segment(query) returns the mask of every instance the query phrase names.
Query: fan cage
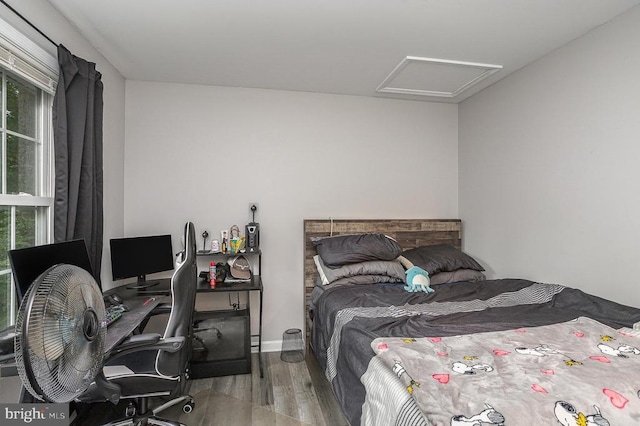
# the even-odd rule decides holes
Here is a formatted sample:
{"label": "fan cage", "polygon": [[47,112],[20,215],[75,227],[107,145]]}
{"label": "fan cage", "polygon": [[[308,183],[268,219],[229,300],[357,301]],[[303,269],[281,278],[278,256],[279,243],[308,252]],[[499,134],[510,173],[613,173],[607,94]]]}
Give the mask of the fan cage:
{"label": "fan cage", "polygon": [[106,334],[105,310],[101,291],[92,276],[85,270],[76,266],[63,264],[53,266],[38,277],[30,287],[23,300],[17,315],[15,348],[18,372],[25,387],[34,397],[44,401],[62,403],[71,401],[84,392],[102,369]]}

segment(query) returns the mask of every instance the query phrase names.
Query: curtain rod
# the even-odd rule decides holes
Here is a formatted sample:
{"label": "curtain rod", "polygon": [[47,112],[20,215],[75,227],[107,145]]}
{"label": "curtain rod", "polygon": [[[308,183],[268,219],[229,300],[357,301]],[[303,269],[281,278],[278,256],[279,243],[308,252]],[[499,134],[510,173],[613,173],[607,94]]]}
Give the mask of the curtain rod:
{"label": "curtain rod", "polygon": [[34,29],[45,38],[55,46],[57,47],[59,45],[55,42],[42,31],[26,18],[16,10],[4,0],[0,0],[1,3],[3,4],[10,10],[20,18]]}

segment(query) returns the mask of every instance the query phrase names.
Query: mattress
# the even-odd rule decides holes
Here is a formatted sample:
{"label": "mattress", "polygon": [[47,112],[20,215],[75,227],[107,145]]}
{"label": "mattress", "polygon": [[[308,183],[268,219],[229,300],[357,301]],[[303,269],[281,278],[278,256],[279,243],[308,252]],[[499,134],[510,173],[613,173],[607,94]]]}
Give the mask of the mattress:
{"label": "mattress", "polygon": [[[640,340],[631,333],[622,332],[640,321],[640,310],[590,295],[574,288],[514,279],[504,279],[466,283],[438,284],[434,293],[407,293],[403,285],[383,284],[339,286],[313,291],[312,304],[314,315],[312,335],[313,350],[345,414],[352,425],[535,424],[524,420],[528,414],[540,424],[582,424],[634,424],[640,422]],[[589,382],[589,374],[573,376],[558,373],[574,365],[572,372],[579,371],[580,362],[594,371],[618,371],[617,385]],[[583,335],[582,344],[592,337],[591,344],[576,354],[576,343],[561,335],[562,326]],[[536,350],[557,364],[539,364],[543,356],[520,354],[515,348]],[[572,388],[567,383],[555,386],[560,376],[571,379]],[[468,389],[475,389],[481,398],[470,398]],[[509,393],[492,395],[486,390],[491,388]],[[546,380],[553,378],[554,387],[541,380],[539,374]],[[510,379],[507,371],[523,372]],[[524,410],[523,417],[515,418],[513,413]],[[500,364],[509,359],[510,370]],[[552,377],[541,370],[559,372]],[[516,358],[524,363],[510,367]],[[492,342],[488,347],[481,346],[483,341]],[[516,392],[516,388],[524,388],[522,395]],[[573,395],[566,389],[579,389]]]}

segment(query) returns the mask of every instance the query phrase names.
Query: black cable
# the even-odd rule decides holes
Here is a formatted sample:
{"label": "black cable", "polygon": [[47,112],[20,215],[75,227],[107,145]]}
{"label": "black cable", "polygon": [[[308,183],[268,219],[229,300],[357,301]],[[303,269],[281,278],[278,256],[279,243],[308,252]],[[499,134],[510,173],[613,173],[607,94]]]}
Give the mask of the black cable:
{"label": "black cable", "polygon": [[10,5],[4,0],[0,0],[1,3],[3,4],[15,14],[34,29],[45,38],[55,46],[57,47],[59,45],[55,42],[37,27],[21,14],[17,11]]}

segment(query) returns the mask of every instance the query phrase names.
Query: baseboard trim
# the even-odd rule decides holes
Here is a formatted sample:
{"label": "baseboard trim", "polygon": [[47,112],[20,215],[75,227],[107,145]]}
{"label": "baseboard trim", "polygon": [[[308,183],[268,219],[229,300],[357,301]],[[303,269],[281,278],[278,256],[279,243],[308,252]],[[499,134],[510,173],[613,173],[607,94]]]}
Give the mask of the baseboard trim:
{"label": "baseboard trim", "polygon": [[[277,352],[281,351],[282,345],[282,340],[277,340],[275,341],[262,341],[262,352]],[[251,342],[252,346],[258,344],[258,340],[257,337],[252,337]],[[251,353],[257,353],[258,351],[257,346],[251,348]]]}

